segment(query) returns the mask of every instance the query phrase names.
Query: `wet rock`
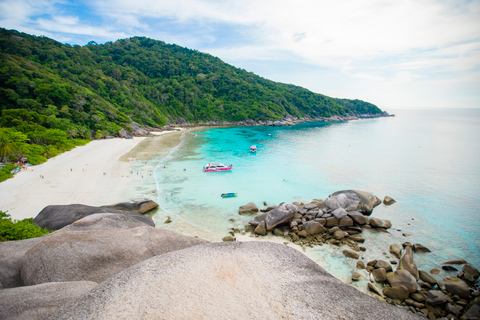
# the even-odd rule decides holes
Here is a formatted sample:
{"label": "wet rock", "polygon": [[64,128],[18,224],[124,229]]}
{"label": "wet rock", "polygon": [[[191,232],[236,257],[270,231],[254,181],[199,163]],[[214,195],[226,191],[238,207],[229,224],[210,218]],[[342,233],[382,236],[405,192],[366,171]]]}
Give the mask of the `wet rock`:
{"label": "wet rock", "polygon": [[402,244],[403,249],[404,248],[409,247],[413,247],[413,245],[409,242],[408,241],[403,243]]}
{"label": "wet rock", "polygon": [[363,272],[359,271],[355,271],[352,275],[352,280],[355,281],[359,281],[365,278],[365,274]]}
{"label": "wet rock", "polygon": [[348,216],[344,216],[339,220],[338,224],[340,227],[344,227],[353,226],[354,224],[352,219]]}
{"label": "wet rock", "polygon": [[385,196],[384,200],[383,201],[384,204],[387,205],[391,205],[395,203],[396,201],[392,198],[389,196]]}
{"label": "wet rock", "polygon": [[357,269],[365,269],[365,264],[362,260],[358,260],[356,264]]}
{"label": "wet rock", "polygon": [[172,221],[171,217],[169,215],[166,220],[163,222],[166,224],[173,222]]}
{"label": "wet rock", "polygon": [[437,280],[429,273],[428,272],[423,270],[419,270],[419,277],[421,280],[426,282],[433,286],[434,286],[437,284]]}
{"label": "wet rock", "polygon": [[393,270],[391,265],[387,262],[383,260],[377,260],[377,261],[374,266],[376,269],[381,268],[385,269],[386,272],[391,272]]}
{"label": "wet rock", "polygon": [[388,220],[384,220],[376,218],[371,217],[370,219],[369,217],[368,223],[373,227],[387,229],[391,228],[392,226],[391,222]]}
{"label": "wet rock", "polygon": [[330,217],[326,218],[326,225],[324,226],[329,227],[338,226],[339,222],[339,219],[338,219],[334,217]]}
{"label": "wet rock", "polygon": [[327,232],[327,230],[321,223],[314,221],[308,221],[305,225],[304,227],[306,232],[309,234],[314,235]]}
{"label": "wet rock", "polygon": [[419,278],[418,270],[413,260],[413,254],[412,247],[410,246],[405,246],[405,251],[401,257],[398,265],[397,270],[405,270],[411,273],[411,274],[417,281]]}
{"label": "wet rock", "polygon": [[437,268],[435,268],[429,271],[431,272],[429,273],[437,275],[440,274],[441,270]]}
{"label": "wet rock", "polygon": [[364,243],[365,242],[365,238],[363,236],[359,236],[355,235],[356,236],[349,236],[349,239],[356,242],[360,243]]}
{"label": "wet rock", "polygon": [[458,295],[460,298],[467,299],[469,298],[470,294],[469,286],[462,280],[456,277],[447,277],[442,280],[444,281],[446,290],[453,295]]}
{"label": "wet rock", "polygon": [[253,232],[258,235],[262,235],[263,236],[267,234],[267,230],[265,226],[266,225],[265,221],[261,221],[256,227]]}
{"label": "wet rock", "polygon": [[240,207],[239,208],[239,214],[242,215],[251,214],[255,214],[259,212],[258,208],[254,202],[251,202],[247,204]]}
{"label": "wet rock", "polygon": [[411,275],[411,273],[405,270],[398,270],[398,269],[395,271],[387,274],[387,280],[389,284],[393,287],[403,286],[407,289],[408,293],[413,293],[417,290],[418,286],[416,279]]}
{"label": "wet rock", "polygon": [[368,217],[356,211],[352,211],[347,213],[350,218],[356,223],[360,225],[363,225],[367,223],[368,221]]}
{"label": "wet rock", "polygon": [[395,256],[395,257],[400,258],[401,254],[401,250],[402,250],[400,246],[397,244],[392,244],[389,249],[389,252]]}
{"label": "wet rock", "polygon": [[467,264],[467,261],[463,259],[458,259],[460,260],[450,260],[443,263],[444,264],[448,265],[451,264]]}
{"label": "wet rock", "polygon": [[276,226],[285,222],[294,217],[298,210],[298,209],[295,205],[288,203],[281,203],[278,207],[268,212],[265,220],[266,222],[266,226],[267,230],[271,230]]}
{"label": "wet rock", "polygon": [[344,249],[343,252],[343,254],[347,257],[357,259],[359,258],[359,254],[356,252],[348,249]]}
{"label": "wet rock", "polygon": [[459,275],[460,279],[461,277],[462,279],[472,283],[476,281],[479,278],[480,274],[479,270],[472,266],[467,264],[465,264],[462,270],[462,271]]}
{"label": "wet rock", "polygon": [[235,237],[231,236],[225,236],[227,237],[223,237],[222,240],[224,242],[232,242],[236,241]]}
{"label": "wet rock", "polygon": [[388,297],[394,300],[398,300],[403,301],[407,299],[409,295],[409,293],[406,287],[402,285],[394,287],[387,287],[383,290],[383,294]]}
{"label": "wet rock", "polygon": [[457,271],[459,270],[454,267],[449,265],[443,265],[442,268],[443,270],[448,271]]}
{"label": "wet rock", "polygon": [[418,302],[424,302],[426,301],[426,297],[422,294],[417,292],[413,293],[410,296],[412,299]]}
{"label": "wet rock", "polygon": [[384,268],[378,268],[380,269],[375,269],[372,271],[372,275],[373,275],[375,281],[381,283],[385,282],[387,280],[386,271]]}
{"label": "wet rock", "polygon": [[447,302],[445,294],[441,291],[437,290],[432,290],[427,293],[426,300],[427,304],[429,304],[433,306],[441,305]]}
{"label": "wet rock", "polygon": [[432,252],[429,249],[420,244],[414,244],[413,247],[414,252],[417,253],[421,253]]}

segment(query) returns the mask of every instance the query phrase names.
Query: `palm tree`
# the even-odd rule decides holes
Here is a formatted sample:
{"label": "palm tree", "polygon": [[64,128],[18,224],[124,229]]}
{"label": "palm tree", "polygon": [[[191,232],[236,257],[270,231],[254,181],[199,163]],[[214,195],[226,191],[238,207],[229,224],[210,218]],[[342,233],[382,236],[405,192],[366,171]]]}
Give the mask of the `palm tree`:
{"label": "palm tree", "polygon": [[14,153],[15,149],[13,141],[8,137],[4,134],[0,134],[0,157],[1,161],[5,163],[8,162],[9,157]]}

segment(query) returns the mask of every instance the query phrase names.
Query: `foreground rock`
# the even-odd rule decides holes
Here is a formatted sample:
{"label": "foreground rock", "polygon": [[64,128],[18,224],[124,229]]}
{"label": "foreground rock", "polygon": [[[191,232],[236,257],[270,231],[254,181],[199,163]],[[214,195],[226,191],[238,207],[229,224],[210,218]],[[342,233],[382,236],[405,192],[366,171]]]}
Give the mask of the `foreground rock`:
{"label": "foreground rock", "polygon": [[100,213],[104,213],[127,214],[142,222],[146,225],[155,226],[154,222],[150,218],[134,212],[123,211],[110,208],[90,206],[81,204],[72,204],[70,205],[50,205],[44,208],[34,219],[34,223],[43,228],[51,230],[58,230],[68,225],[89,215]]}
{"label": "foreground rock", "polygon": [[133,212],[141,214],[143,214],[149,211],[158,207],[159,205],[155,201],[145,198],[140,198],[136,199],[133,199],[129,201],[117,203],[115,204],[103,206],[101,207],[115,209],[117,210]]}
{"label": "foreground rock", "polygon": [[145,318],[180,319],[193,318],[216,319],[422,319],[412,313],[379,301],[336,279],[314,262],[298,251],[287,246],[265,242],[238,242],[234,243],[215,243],[205,244],[154,257],[130,268],[100,284],[86,295],[74,300],[50,315],[47,319],[87,319],[93,317],[100,319],[136,319]]}
{"label": "foreground rock", "polygon": [[8,320],[10,319],[21,320],[19,319],[31,320],[42,319],[68,302],[81,296],[95,287],[98,283],[86,281],[78,281],[74,282],[54,282],[36,285],[0,290],[0,319]]}
{"label": "foreground rock", "polygon": [[128,229],[104,230],[100,232],[96,230],[74,231],[59,231],[42,238],[39,242],[32,246],[23,256],[23,262],[20,269],[22,285],[33,285],[47,282],[64,281],[76,281],[85,280],[99,283],[129,267],[151,257],[173,251],[208,242],[204,240],[177,234],[171,231],[145,226]]}

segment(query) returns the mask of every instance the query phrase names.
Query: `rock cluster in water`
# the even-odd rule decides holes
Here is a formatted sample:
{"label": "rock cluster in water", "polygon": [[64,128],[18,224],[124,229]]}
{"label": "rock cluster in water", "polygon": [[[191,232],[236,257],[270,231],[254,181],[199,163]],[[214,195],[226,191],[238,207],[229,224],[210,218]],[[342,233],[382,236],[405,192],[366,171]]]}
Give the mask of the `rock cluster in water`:
{"label": "rock cluster in water", "polygon": [[[450,261],[444,263],[443,269],[449,271],[457,270],[450,264],[463,264],[462,271],[456,276],[447,276],[438,281],[432,273],[438,273],[436,269],[429,272],[418,269],[414,261],[414,254],[430,253],[429,249],[420,244],[403,243],[402,246],[393,243],[388,251],[396,258],[389,261],[373,260],[365,264],[361,259],[361,253],[368,249],[362,245],[365,240],[360,234],[364,228],[386,232],[392,225],[390,221],[369,216],[374,208],[381,203],[380,199],[368,192],[356,190],[346,190],[333,193],[325,201],[315,200],[309,203],[283,203],[260,210],[262,213],[253,217],[243,232],[250,232],[255,236],[264,236],[269,232],[301,246],[312,246],[328,243],[339,246],[347,246],[351,249],[344,249],[343,254],[348,258],[357,259],[357,269],[352,276],[352,281],[358,281],[368,277],[368,290],[381,299],[397,305],[401,305],[413,312],[422,314],[430,319],[436,319],[441,317],[467,319],[480,319],[480,295],[478,283],[479,271],[464,260]],[[240,207],[239,214],[254,213],[260,211],[252,202],[244,207]],[[234,229],[230,238],[224,238],[224,241],[235,241],[234,234],[242,230]],[[383,204],[390,205],[396,202],[390,197],[385,197]]]}

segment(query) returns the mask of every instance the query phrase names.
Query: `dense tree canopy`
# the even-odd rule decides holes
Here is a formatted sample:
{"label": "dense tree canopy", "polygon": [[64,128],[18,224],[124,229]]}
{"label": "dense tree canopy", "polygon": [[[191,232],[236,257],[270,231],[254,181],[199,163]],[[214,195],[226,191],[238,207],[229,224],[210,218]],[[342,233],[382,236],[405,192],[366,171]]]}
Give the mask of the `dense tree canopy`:
{"label": "dense tree canopy", "polygon": [[357,100],[336,99],[312,92],[301,87],[274,82],[228,64],[208,54],[144,37],[135,37],[97,45],[94,41],[84,46],[63,44],[45,37],[36,37],[12,30],[0,29],[0,124],[1,130],[0,149],[2,158],[12,160],[17,154],[41,152],[36,156],[47,157],[71,148],[82,141],[114,134],[134,121],[146,126],[159,127],[183,119],[192,123],[203,121],[277,120],[289,115],[297,117],[313,117],[365,113],[381,113],[380,109],[369,103]]}

